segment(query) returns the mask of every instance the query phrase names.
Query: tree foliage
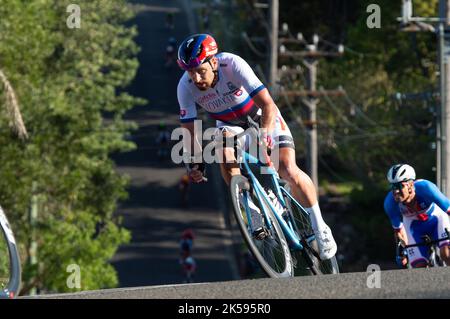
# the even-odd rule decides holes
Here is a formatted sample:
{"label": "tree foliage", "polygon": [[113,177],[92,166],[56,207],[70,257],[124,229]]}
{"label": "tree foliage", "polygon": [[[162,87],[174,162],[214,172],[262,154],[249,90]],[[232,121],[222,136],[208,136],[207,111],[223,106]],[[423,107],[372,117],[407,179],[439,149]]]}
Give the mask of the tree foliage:
{"label": "tree foliage", "polygon": [[[71,13],[65,12],[71,1],[45,0],[0,0],[0,67],[15,88],[30,138],[24,143],[7,132],[7,118],[3,113],[0,119],[0,161],[2,165],[0,172],[0,202],[5,209],[18,241],[23,262],[24,295],[34,286],[43,291],[68,291],[66,266],[77,263],[81,270],[81,290],[116,286],[117,282],[115,271],[108,262],[119,246],[129,240],[129,233],[122,227],[119,219],[113,216],[118,200],[125,198],[127,179],[117,173],[109,155],[114,152],[132,150],[136,145],[124,139],[125,134],[136,126],[132,123],[124,121],[122,117],[127,110],[143,101],[124,93],[124,89],[134,77],[138,66],[136,56],[138,48],[134,41],[137,30],[124,24],[134,16],[123,0],[106,1],[102,0],[78,1],[81,11],[81,29],[70,29],[65,22]],[[38,198],[39,215],[36,227],[31,228],[28,215],[32,194]],[[38,244],[38,265],[28,264],[28,249],[33,235]],[[33,182],[38,186],[32,188]]]}

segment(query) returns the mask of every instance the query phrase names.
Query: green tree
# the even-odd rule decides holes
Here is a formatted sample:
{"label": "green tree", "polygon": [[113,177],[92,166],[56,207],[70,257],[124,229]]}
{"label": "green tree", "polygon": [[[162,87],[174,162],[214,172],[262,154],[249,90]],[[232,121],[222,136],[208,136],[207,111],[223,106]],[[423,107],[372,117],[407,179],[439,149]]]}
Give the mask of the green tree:
{"label": "green tree", "polygon": [[[70,291],[66,284],[67,276],[66,267],[73,262],[81,267],[81,290],[114,287],[117,283],[116,273],[108,261],[114,254],[119,245],[129,241],[129,232],[122,227],[119,219],[113,216],[118,201],[126,197],[127,178],[118,174],[110,157],[113,152],[129,151],[136,146],[123,137],[136,125],[123,119],[124,112],[143,101],[127,94],[124,90],[134,77],[138,66],[136,55],[139,49],[133,39],[138,31],[125,23],[134,16],[124,0],[104,1],[100,0],[78,1],[81,11],[81,29],[69,29],[66,23],[70,1],[46,0],[0,0],[0,65],[15,89],[22,108],[23,116],[29,132],[29,139],[25,143],[3,130],[0,139],[2,168],[0,172],[0,202],[7,212],[18,241],[25,266],[23,270],[24,288],[22,293],[26,294],[33,286],[43,291]],[[38,246],[39,265],[32,266],[26,263],[31,230],[27,219],[33,180],[38,186],[34,194],[39,197],[39,220],[36,231]],[[6,128],[7,116],[1,116],[0,127]]]}

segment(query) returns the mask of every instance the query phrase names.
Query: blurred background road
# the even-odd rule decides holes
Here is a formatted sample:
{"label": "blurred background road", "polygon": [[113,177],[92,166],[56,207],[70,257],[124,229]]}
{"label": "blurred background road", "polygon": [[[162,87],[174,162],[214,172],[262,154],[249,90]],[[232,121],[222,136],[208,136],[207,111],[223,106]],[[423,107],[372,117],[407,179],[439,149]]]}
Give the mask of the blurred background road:
{"label": "blurred background road", "polygon": [[[195,234],[193,254],[198,267],[194,282],[205,282],[229,280],[235,279],[237,275],[233,261],[228,233],[225,229],[225,222],[219,206],[219,196],[214,183],[221,182],[210,173],[209,182],[201,185],[191,185],[189,205],[188,209],[181,207],[178,186],[181,177],[185,171],[184,166],[173,164],[170,158],[160,162],[156,155],[158,147],[155,141],[160,123],[164,122],[170,131],[179,125],[179,110],[176,94],[176,87],[181,74],[175,63],[170,66],[165,66],[165,51],[170,37],[174,37],[179,44],[192,30],[193,26],[189,26],[183,1],[162,0],[160,1],[133,1],[140,12],[132,23],[137,25],[139,34],[136,40],[141,48],[139,56],[140,66],[136,77],[129,91],[133,95],[147,99],[148,105],[136,107],[127,114],[126,118],[139,124],[139,129],[133,133],[131,137],[138,147],[135,151],[119,155],[115,157],[119,172],[130,175],[129,199],[119,207],[117,214],[124,217],[124,226],[132,232],[132,239],[129,244],[120,247],[112,262],[119,275],[120,287],[142,286],[181,283],[183,279],[180,265],[178,264],[180,235],[185,228],[192,228]],[[173,12],[174,20],[174,29],[168,28],[165,23],[167,12]]]}

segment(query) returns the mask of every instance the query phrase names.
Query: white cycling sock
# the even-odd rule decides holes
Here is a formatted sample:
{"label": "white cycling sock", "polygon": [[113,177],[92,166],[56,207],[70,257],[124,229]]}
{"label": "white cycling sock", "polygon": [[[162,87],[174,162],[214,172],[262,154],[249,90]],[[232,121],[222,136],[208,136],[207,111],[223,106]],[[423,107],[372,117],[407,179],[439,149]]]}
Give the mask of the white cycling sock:
{"label": "white cycling sock", "polygon": [[327,226],[325,222],[322,217],[321,211],[318,203],[316,203],[316,204],[309,208],[305,208],[305,209],[310,215],[310,216],[311,223],[313,230],[321,230],[325,228]]}

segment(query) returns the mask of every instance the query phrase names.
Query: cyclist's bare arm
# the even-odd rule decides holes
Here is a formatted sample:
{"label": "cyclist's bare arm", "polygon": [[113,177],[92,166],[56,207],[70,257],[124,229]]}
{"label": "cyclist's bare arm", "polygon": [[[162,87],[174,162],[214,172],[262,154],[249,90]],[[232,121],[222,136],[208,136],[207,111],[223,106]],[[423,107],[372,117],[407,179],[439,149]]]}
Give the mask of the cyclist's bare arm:
{"label": "cyclist's bare arm", "polygon": [[394,232],[396,240],[403,242],[406,245],[408,245],[407,236],[404,225],[397,231]]}
{"label": "cyclist's bare arm", "polygon": [[[397,232],[397,229],[394,233],[396,243],[401,242],[403,246],[406,246],[408,244],[406,230],[405,232],[405,228],[402,224],[402,226]],[[403,267],[406,267],[408,260],[406,256],[407,255],[405,255],[401,257],[401,263]]]}
{"label": "cyclist's bare arm", "polygon": [[277,108],[272,98],[269,93],[269,91],[265,88],[259,92],[253,97],[253,101],[254,101],[256,105],[262,109],[262,116],[261,127],[267,129],[269,134],[273,131],[275,123],[275,119],[277,112]]}

